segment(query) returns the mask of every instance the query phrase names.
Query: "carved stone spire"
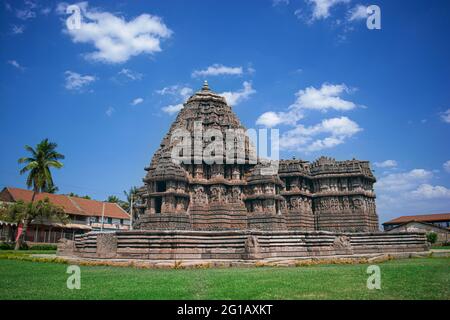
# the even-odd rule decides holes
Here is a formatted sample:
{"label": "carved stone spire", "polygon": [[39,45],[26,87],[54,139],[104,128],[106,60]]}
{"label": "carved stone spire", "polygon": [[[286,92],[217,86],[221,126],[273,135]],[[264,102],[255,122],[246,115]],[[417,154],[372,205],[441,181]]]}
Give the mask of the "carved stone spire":
{"label": "carved stone spire", "polygon": [[210,91],[210,90],[207,80],[204,81],[204,82],[201,90],[204,91]]}

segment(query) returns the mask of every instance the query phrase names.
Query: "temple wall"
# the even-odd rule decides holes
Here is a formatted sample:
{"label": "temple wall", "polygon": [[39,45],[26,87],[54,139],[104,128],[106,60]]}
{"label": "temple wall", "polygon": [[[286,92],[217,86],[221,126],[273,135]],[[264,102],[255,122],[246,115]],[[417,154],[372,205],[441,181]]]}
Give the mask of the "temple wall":
{"label": "temple wall", "polygon": [[[167,231],[126,231],[114,233],[105,238],[102,234],[90,233],[76,236],[75,243],[74,255],[89,258],[103,258],[148,259],[152,260],[171,259],[181,260],[186,259],[257,259],[295,257],[318,257],[363,254],[413,252],[423,252],[429,249],[425,234],[421,233],[339,233],[320,231],[310,232],[288,231],[217,231],[213,232],[199,231]],[[106,256],[103,247],[110,247],[110,254]],[[109,244],[104,243],[109,240]]]}
{"label": "temple wall", "polygon": [[378,230],[378,218],[373,207],[370,204],[374,203],[372,198],[368,198],[361,195],[354,196],[331,196],[319,197],[314,199],[314,210],[317,228],[320,230],[331,231],[364,232],[372,232]]}

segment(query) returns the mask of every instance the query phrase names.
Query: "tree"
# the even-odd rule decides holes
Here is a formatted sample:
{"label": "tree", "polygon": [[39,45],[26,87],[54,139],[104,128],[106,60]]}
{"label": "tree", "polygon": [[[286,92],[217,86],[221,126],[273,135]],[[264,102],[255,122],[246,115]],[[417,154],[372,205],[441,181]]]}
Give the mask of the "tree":
{"label": "tree", "polygon": [[137,194],[138,190],[139,189],[135,186],[132,186],[128,192],[127,191],[123,191],[124,195],[126,196],[128,204],[129,203],[131,203],[131,198],[136,199]]}
{"label": "tree", "polygon": [[[51,168],[61,169],[63,165],[59,160],[64,159],[64,156],[56,151],[57,144],[49,141],[48,139],[44,139],[34,148],[28,145],[25,146],[25,150],[32,154],[28,157],[23,157],[18,160],[19,164],[26,164],[20,171],[20,175],[29,172],[26,182],[27,187],[33,189],[33,193],[31,201],[31,205],[21,204],[24,206],[28,207],[31,213],[36,210],[44,210],[41,208],[34,207],[33,203],[35,199],[36,194],[40,192],[50,192],[55,191],[55,187],[50,169]],[[17,221],[19,223],[23,223],[23,231],[17,240],[15,250],[19,249],[25,238],[26,228],[33,218],[29,219],[27,214],[22,214],[23,218],[29,220]],[[13,210],[19,210],[20,206],[19,204],[15,209]],[[46,210],[51,208],[46,206]]]}
{"label": "tree", "polygon": [[431,231],[432,232],[428,232],[426,236],[427,236],[427,241],[431,243],[432,244],[436,243],[437,239],[437,235],[436,233]]}
{"label": "tree", "polygon": [[123,192],[127,199],[127,202],[124,202],[124,204],[122,207],[125,211],[129,212],[130,211],[132,199],[133,199],[134,203],[136,201],[138,189],[136,186],[132,186],[128,192],[127,191],[123,191]]}
{"label": "tree", "polygon": [[23,157],[18,160],[19,164],[27,164],[20,171],[20,175],[29,172],[26,182],[28,188],[32,188],[34,192],[32,199],[33,202],[36,192],[46,192],[51,191],[55,188],[50,168],[55,168],[59,169],[63,167],[63,164],[58,160],[64,159],[64,156],[56,151],[57,144],[49,141],[48,139],[44,139],[34,148],[28,145],[25,146],[25,150],[32,154],[30,157]]}
{"label": "tree", "polygon": [[25,241],[24,241],[28,226],[30,225],[32,221],[39,222],[52,222],[57,221],[65,224],[69,221],[69,217],[65,213],[63,208],[52,204],[48,198],[43,200],[27,202],[20,200],[12,204],[4,205],[0,208],[0,217],[5,220],[18,223],[22,223],[23,227],[21,235],[15,245],[15,250],[20,249]]}
{"label": "tree", "polygon": [[59,191],[59,188],[56,186],[53,186],[49,188],[45,191],[48,193],[55,194]]}
{"label": "tree", "polygon": [[123,210],[128,211],[129,207],[129,204],[127,202],[120,199],[116,196],[115,195],[111,195],[107,198],[106,202],[115,203],[119,205]]}
{"label": "tree", "polygon": [[106,201],[106,202],[115,203],[119,203],[120,201],[120,200],[117,196],[113,195],[109,195]]}
{"label": "tree", "polygon": [[72,192],[71,191],[68,195],[67,193],[67,196],[72,197],[76,197],[90,200],[92,199],[91,197],[87,195],[83,196],[81,196]]}

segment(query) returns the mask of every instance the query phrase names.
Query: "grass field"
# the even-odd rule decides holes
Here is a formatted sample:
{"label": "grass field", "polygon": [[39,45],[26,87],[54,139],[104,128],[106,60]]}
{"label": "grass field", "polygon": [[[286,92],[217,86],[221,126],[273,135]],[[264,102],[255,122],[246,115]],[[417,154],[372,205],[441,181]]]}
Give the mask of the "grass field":
{"label": "grass field", "polygon": [[81,267],[81,290],[69,290],[66,286],[67,276],[66,271],[67,265],[60,264],[0,259],[0,300],[13,299],[450,299],[450,258],[422,258],[418,259],[394,260],[380,264],[381,272],[381,290],[368,290],[366,286],[368,265],[319,265],[307,267],[280,268],[239,268],[178,270],[144,269],[113,267]]}

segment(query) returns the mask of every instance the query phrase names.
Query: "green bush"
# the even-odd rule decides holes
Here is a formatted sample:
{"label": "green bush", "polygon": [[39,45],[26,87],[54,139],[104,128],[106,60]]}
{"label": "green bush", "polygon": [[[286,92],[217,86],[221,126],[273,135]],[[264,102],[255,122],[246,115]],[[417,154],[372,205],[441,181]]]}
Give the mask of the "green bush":
{"label": "green bush", "polygon": [[428,233],[427,234],[427,241],[431,243],[432,244],[434,244],[437,240],[437,234],[434,232],[430,232]]}
{"label": "green bush", "polygon": [[29,250],[29,247],[27,243],[26,242],[22,242],[21,247],[20,245],[20,250]]}
{"label": "green bush", "polygon": [[42,245],[34,245],[30,246],[29,250],[57,250],[57,245],[48,244],[44,244]]}
{"label": "green bush", "polygon": [[13,250],[14,248],[14,244],[12,243],[1,242],[0,245],[0,250]]}
{"label": "green bush", "polygon": [[[20,248],[20,250],[57,250],[57,245],[51,244],[31,245],[30,247],[25,241]],[[14,250],[15,246],[15,244],[14,243],[0,242],[0,250]]]}

